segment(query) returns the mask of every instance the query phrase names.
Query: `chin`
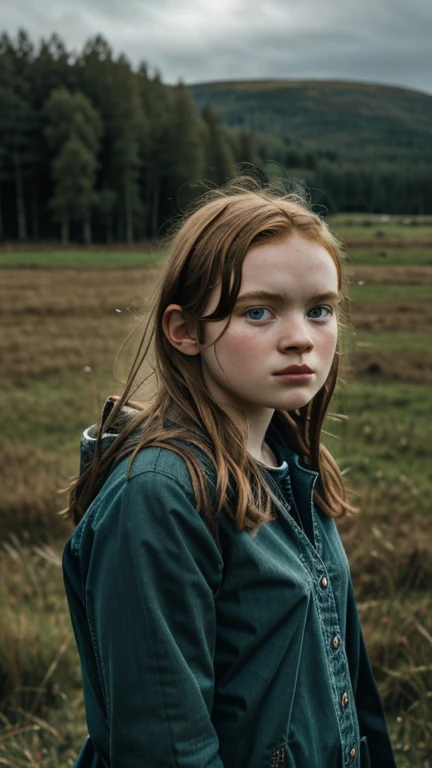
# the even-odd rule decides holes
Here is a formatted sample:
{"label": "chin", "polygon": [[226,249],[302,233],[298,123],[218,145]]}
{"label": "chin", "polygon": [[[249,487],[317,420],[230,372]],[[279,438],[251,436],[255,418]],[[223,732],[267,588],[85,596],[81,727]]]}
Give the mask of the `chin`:
{"label": "chin", "polygon": [[283,404],[277,406],[275,407],[284,410],[289,411],[293,411],[304,407],[311,402],[315,394],[309,395],[311,396],[305,394],[304,396],[300,396],[297,398],[290,398],[290,400]]}

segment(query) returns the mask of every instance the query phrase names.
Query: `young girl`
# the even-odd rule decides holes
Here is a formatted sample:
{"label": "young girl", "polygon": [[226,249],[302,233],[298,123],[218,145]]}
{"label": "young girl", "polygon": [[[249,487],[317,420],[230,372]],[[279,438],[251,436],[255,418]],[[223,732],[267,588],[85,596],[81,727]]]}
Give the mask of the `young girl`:
{"label": "young girl", "polygon": [[148,348],[143,340],[122,397],[108,399],[100,424],[83,433],[81,474],[72,491],[69,511],[78,525],[64,552],[65,584],[81,660],[89,736],[76,764],[81,768],[335,768],[339,766],[393,768],[395,764],[380,701],[359,624],[347,560],[334,521],[350,509],[340,471],[320,441],[321,428],[338,375],[338,331],[342,283],[339,244],[324,222],[300,201],[249,188],[219,190],[185,220],[174,239],[162,275],[153,317],[156,394],[150,404],[133,403]]}

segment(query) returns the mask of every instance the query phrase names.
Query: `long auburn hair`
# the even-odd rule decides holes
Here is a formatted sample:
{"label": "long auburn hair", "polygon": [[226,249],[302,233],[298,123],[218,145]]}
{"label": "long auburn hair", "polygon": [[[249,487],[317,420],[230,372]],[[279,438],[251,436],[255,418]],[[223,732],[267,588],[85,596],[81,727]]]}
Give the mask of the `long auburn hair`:
{"label": "long auburn hair", "polygon": [[[212,531],[216,532],[218,515],[223,511],[232,518],[237,529],[253,531],[272,518],[274,496],[256,462],[247,452],[247,423],[237,425],[208,392],[201,373],[199,356],[188,356],[175,349],[166,338],[162,329],[162,317],[169,303],[180,304],[187,315],[196,320],[202,341],[204,323],[229,318],[235,306],[241,283],[243,261],[251,246],[296,232],[305,238],[323,246],[332,257],[337,269],[339,291],[342,297],[343,285],[340,242],[321,218],[297,195],[276,193],[259,187],[254,181],[233,182],[205,197],[183,221],[174,236],[161,274],[151,315],[134,360],[124,389],[104,423],[100,422],[94,460],[70,486],[69,506],[65,511],[77,524],[114,467],[126,456],[130,456],[129,468],[138,451],[148,446],[167,447],[182,456],[188,467],[195,495],[197,511],[203,515]],[[294,411],[278,411],[279,423],[292,449],[307,458],[309,467],[320,474],[314,492],[316,502],[322,512],[333,518],[357,510],[349,503],[341,472],[332,456],[320,442],[321,429],[337,380],[340,353],[337,349],[326,383],[306,406]],[[153,348],[156,392],[149,404],[135,402],[133,397],[142,382],[143,363],[147,360]],[[125,404],[138,409],[108,449],[101,451],[101,434],[112,428]],[[219,303],[210,315],[204,315],[210,292],[217,283],[221,286]],[[209,472],[203,467],[213,466],[215,483],[209,488]]]}

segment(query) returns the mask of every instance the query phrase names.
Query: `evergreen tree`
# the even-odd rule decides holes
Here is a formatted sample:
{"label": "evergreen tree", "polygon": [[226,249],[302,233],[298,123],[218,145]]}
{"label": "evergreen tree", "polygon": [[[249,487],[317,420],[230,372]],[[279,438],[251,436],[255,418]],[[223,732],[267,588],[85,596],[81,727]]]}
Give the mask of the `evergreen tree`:
{"label": "evergreen tree", "polygon": [[232,150],[236,163],[247,163],[252,165],[259,166],[261,162],[258,151],[257,137],[252,132],[244,128],[234,133],[231,142]]}
{"label": "evergreen tree", "polygon": [[110,213],[111,221],[115,220],[117,237],[132,242],[136,231],[142,228],[141,222],[143,211],[140,190],[141,147],[146,128],[140,96],[139,80],[124,55],[114,60],[110,46],[100,35],[88,42],[77,62],[77,68],[80,85],[100,113],[105,129],[101,150],[101,155],[99,183],[101,188],[112,192],[110,199],[113,203]]}
{"label": "evergreen tree", "polygon": [[111,189],[106,187],[98,194],[98,207],[101,217],[105,234],[106,243],[111,244],[114,239],[114,213],[117,201],[116,193]]}
{"label": "evergreen tree", "polygon": [[117,199],[120,203],[120,212],[126,241],[132,244],[137,228],[137,224],[142,214],[142,206],[139,182],[142,135],[145,129],[145,121],[140,100],[138,84],[126,59],[122,57],[116,62],[114,71],[113,94],[113,113],[115,117],[111,124],[112,130],[111,181],[111,188],[117,193]]}
{"label": "evergreen tree", "polygon": [[91,243],[91,212],[97,201],[95,189],[96,174],[98,163],[97,158],[102,127],[99,115],[85,95],[81,93],[73,93],[61,87],[53,92],[45,107],[48,123],[45,133],[49,145],[55,153],[53,164],[54,195],[51,201],[51,208],[57,221],[62,223],[62,242],[69,241],[69,226],[71,221],[81,221],[83,228],[83,238],[86,243]]}
{"label": "evergreen tree", "polygon": [[53,164],[53,175],[55,186],[55,191],[51,202],[51,206],[55,219],[61,223],[62,241],[66,245],[69,241],[70,221],[80,221],[83,225],[83,239],[86,244],[91,244],[91,233],[90,212],[96,201],[96,197],[93,185],[96,168],[95,157],[76,136],[71,136],[61,147]]}
{"label": "evergreen tree", "polygon": [[233,152],[224,129],[220,122],[216,112],[210,105],[206,105],[202,112],[202,117],[206,130],[204,144],[204,173],[207,178],[219,186],[223,184],[228,179],[232,172],[234,161],[234,157]]}
{"label": "evergreen tree", "polygon": [[141,65],[138,73],[139,77],[141,102],[147,123],[147,128],[141,146],[141,185],[147,213],[147,234],[152,237],[156,236],[162,221],[162,213],[163,207],[162,198],[164,185],[171,172],[171,163],[172,153],[176,147],[176,138],[172,132],[171,123],[173,108],[172,90],[163,85],[158,72],[153,77],[149,77],[145,65]]}
{"label": "evergreen tree", "polygon": [[22,241],[27,239],[28,232],[26,202],[26,184],[33,176],[36,161],[35,138],[36,117],[31,102],[31,86],[29,74],[33,59],[33,48],[26,34],[20,30],[16,48],[5,34],[0,38],[0,143],[5,160],[2,173],[14,181],[17,238]]}
{"label": "evergreen tree", "polygon": [[168,142],[166,147],[167,155],[165,160],[166,166],[166,174],[164,186],[164,198],[161,213],[164,220],[177,213],[178,207],[182,210],[189,205],[196,195],[195,182],[202,178],[203,164],[203,126],[189,92],[183,84],[179,83],[173,90],[172,95],[171,113],[169,124]]}

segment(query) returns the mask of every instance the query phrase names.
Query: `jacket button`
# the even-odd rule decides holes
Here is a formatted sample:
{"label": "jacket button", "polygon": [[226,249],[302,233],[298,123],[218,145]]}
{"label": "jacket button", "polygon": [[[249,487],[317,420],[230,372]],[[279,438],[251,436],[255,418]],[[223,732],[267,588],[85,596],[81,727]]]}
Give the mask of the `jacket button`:
{"label": "jacket button", "polygon": [[334,636],[332,640],[332,646],[334,650],[337,650],[339,646],[339,640],[338,636]]}
{"label": "jacket button", "polygon": [[352,748],[349,753],[351,758],[354,758],[356,755],[356,749],[354,748]]}
{"label": "jacket button", "polygon": [[341,699],[342,707],[345,708],[348,704],[348,700],[349,702],[348,696],[346,692],[344,692]]}
{"label": "jacket button", "polygon": [[326,576],[322,576],[320,580],[320,585],[322,589],[326,589],[328,585],[328,580]]}

